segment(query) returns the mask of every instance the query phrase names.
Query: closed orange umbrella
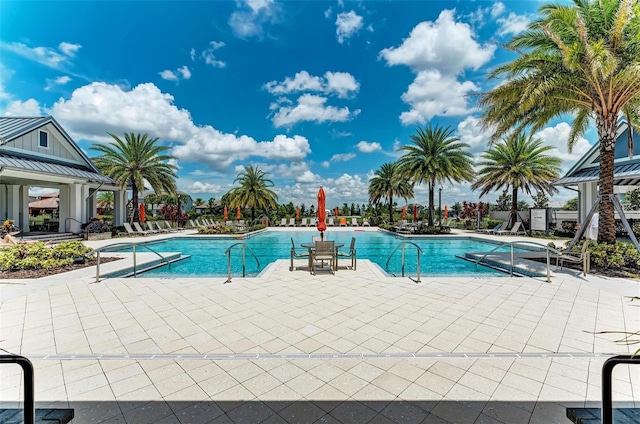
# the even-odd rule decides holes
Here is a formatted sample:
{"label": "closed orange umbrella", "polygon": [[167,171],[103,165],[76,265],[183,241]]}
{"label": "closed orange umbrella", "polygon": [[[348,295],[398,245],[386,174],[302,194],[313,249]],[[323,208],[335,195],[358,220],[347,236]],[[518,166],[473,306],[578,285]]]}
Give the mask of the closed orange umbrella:
{"label": "closed orange umbrella", "polygon": [[241,210],[239,206],[237,208],[237,219],[240,220],[241,218]]}
{"label": "closed orange umbrella", "polygon": [[444,218],[447,219],[448,217],[448,208],[446,204],[444,207]]}
{"label": "closed orange umbrella", "polygon": [[406,206],[403,206],[402,209],[402,214],[401,212],[402,219],[406,219]]}
{"label": "closed orange umbrella", "polygon": [[318,218],[317,228],[319,232],[320,230],[321,239],[323,239],[323,232],[327,230],[326,221],[326,210],[325,212],[326,205],[326,201],[325,192],[321,186],[317,194],[318,202],[317,210]]}
{"label": "closed orange umbrella", "polygon": [[418,216],[418,212],[417,205],[414,204],[413,209],[413,216],[414,220],[417,220]]}
{"label": "closed orange umbrella", "polygon": [[139,220],[140,222],[144,222],[145,220],[145,207],[144,203],[141,203],[139,207]]}
{"label": "closed orange umbrella", "polygon": [[224,206],[223,212],[223,216],[225,221],[228,220],[228,211],[227,206]]}
{"label": "closed orange umbrella", "polygon": [[338,217],[339,213],[339,211],[338,207],[335,207],[334,210],[334,216],[337,217]]}

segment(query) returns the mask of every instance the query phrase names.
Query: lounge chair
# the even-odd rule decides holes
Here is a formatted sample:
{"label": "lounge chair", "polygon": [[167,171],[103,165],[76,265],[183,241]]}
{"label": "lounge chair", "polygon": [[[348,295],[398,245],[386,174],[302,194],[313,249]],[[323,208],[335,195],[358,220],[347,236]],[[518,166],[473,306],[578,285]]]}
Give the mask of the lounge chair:
{"label": "lounge chair", "polygon": [[359,226],[358,221],[357,223],[357,219],[352,217],[351,222],[351,226],[357,226],[355,227]]}
{"label": "lounge chair", "polygon": [[502,223],[498,224],[494,227],[493,228],[481,229],[480,229],[476,231],[480,233],[493,234],[497,233],[497,232],[506,230],[507,224],[508,226],[508,221],[503,221]]}
{"label": "lounge chair", "polygon": [[160,227],[159,224],[156,226],[152,225],[156,222],[152,223],[151,221],[146,221],[148,228],[150,231],[154,231],[158,233],[167,233],[168,231],[169,230]]}
{"label": "lounge chair", "polygon": [[159,230],[166,233],[175,232],[175,229],[174,229],[170,227],[162,226],[161,222],[160,221],[156,221],[155,223],[158,230]]}
{"label": "lounge chair", "polygon": [[293,240],[293,238],[291,238],[291,242],[292,246],[291,245],[290,260],[290,264],[289,271],[293,271],[294,267],[294,262],[293,264],[294,259],[308,259],[309,257],[308,251],[307,253],[299,253],[296,249],[295,244]]}
{"label": "lounge chair", "polygon": [[347,225],[346,220],[346,218],[340,218],[340,226],[343,227],[341,226],[345,226]]}
{"label": "lounge chair", "polygon": [[138,236],[144,235],[144,234],[137,231],[134,231],[130,224],[128,223],[123,223],[123,225],[125,229],[129,235]]}
{"label": "lounge chair", "polygon": [[286,218],[282,218],[281,221],[280,225],[279,226],[283,227],[287,225],[287,220]]}
{"label": "lounge chair", "polygon": [[309,219],[307,218],[302,218],[299,226],[302,227],[304,226],[305,227],[309,226]]}
{"label": "lounge chair", "polygon": [[174,231],[183,231],[186,229],[179,227],[173,227],[170,222],[165,220],[165,222],[164,220],[165,226]]}
{"label": "lounge chair", "polygon": [[351,258],[351,264],[350,268],[353,270],[356,270],[357,261],[356,250],[355,248],[356,238],[352,236],[349,253],[342,253],[338,252],[337,254],[336,263],[336,269],[338,266],[338,258],[342,257],[347,258]]}
{"label": "lounge chair", "polygon": [[334,221],[334,218],[332,217],[330,218],[328,218],[327,225],[328,226],[334,226],[336,225]]}
{"label": "lounge chair", "polygon": [[587,238],[584,242],[582,248],[580,252],[564,252],[556,256],[556,269],[559,264],[561,269],[562,269],[564,261],[583,264],[583,275],[587,275],[590,271],[590,253],[588,250],[588,246],[591,240]]}
{"label": "lounge chair", "polygon": [[160,233],[156,230],[144,230],[138,222],[134,222],[133,225],[135,229],[135,230],[144,235],[149,235],[156,234]]}
{"label": "lounge chair", "polygon": [[310,271],[312,275],[315,275],[316,267],[316,262],[319,261],[321,262],[321,267],[324,267],[324,261],[328,261],[330,266],[330,271],[333,275],[335,273],[336,257],[335,245],[335,241],[315,241],[315,249],[311,253],[310,263],[311,265],[311,269]]}
{"label": "lounge chair", "polygon": [[190,227],[193,228],[197,228],[197,224],[191,219],[190,218],[189,223]]}
{"label": "lounge chair", "polygon": [[362,226],[366,226],[369,227],[370,225],[370,224],[366,218],[364,218],[362,224]]}
{"label": "lounge chair", "polygon": [[290,226],[295,227],[295,218],[290,218],[288,223],[287,226]]}
{"label": "lounge chair", "polygon": [[519,221],[514,224],[514,225],[511,230],[503,230],[495,232],[495,234],[500,235],[520,235],[518,234],[526,235],[526,231],[524,229],[520,229],[522,223]]}

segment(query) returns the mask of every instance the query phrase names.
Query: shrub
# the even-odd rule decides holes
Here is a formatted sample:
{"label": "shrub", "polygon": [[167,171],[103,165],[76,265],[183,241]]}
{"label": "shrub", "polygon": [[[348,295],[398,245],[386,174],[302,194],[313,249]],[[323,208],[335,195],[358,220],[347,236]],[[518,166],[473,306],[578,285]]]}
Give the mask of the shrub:
{"label": "shrub", "polygon": [[620,268],[624,267],[637,270],[640,266],[640,254],[632,243],[622,242],[618,242],[612,245],[604,243],[594,243],[589,247],[592,263],[598,267],[605,270],[615,268]]}
{"label": "shrub", "polygon": [[0,250],[0,271],[36,270],[37,269],[52,269],[72,264],[74,258],[86,256],[92,249],[86,246],[81,241],[70,241],[63,242],[51,247],[42,242],[30,244],[20,244],[11,246]]}

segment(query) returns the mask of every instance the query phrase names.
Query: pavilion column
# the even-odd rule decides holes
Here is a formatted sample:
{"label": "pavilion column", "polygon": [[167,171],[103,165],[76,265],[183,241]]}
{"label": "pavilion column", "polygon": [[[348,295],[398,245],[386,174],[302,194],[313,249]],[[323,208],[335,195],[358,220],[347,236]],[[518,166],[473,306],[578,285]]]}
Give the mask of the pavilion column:
{"label": "pavilion column", "polygon": [[65,232],[65,228],[66,218],[70,216],[69,199],[69,185],[61,185],[59,188],[59,212],[58,216],[59,222],[59,232]]}
{"label": "pavilion column", "polygon": [[16,226],[20,226],[21,219],[20,214],[20,186],[16,185],[7,185],[6,200],[7,200],[6,207],[6,218],[14,220]]}
{"label": "pavilion column", "polygon": [[18,226],[22,229],[23,232],[30,232],[29,219],[29,186],[24,185],[19,187],[19,222]]}
{"label": "pavilion column", "polygon": [[598,186],[597,182],[589,182],[587,183],[581,183],[578,187],[581,193],[581,201],[579,206],[580,210],[580,216],[584,219],[587,215],[594,203],[597,199],[598,193]]}
{"label": "pavilion column", "polygon": [[8,219],[7,210],[7,186],[3,184],[0,184],[0,221],[4,223],[4,220]]}
{"label": "pavilion column", "polygon": [[73,233],[80,233],[82,220],[83,219],[84,199],[82,196],[82,185],[73,183],[69,185],[69,198],[68,196],[69,213],[67,218],[71,218],[66,223],[61,222],[65,229]]}
{"label": "pavilion column", "polygon": [[125,221],[126,223],[127,215],[126,217],[127,194],[127,190],[114,190],[114,205],[113,226],[122,226]]}
{"label": "pavilion column", "polygon": [[89,185],[82,185],[81,195],[82,197],[82,217],[81,222],[85,223],[89,222],[90,218],[95,216],[95,202],[93,202],[93,196],[91,196],[91,191]]}

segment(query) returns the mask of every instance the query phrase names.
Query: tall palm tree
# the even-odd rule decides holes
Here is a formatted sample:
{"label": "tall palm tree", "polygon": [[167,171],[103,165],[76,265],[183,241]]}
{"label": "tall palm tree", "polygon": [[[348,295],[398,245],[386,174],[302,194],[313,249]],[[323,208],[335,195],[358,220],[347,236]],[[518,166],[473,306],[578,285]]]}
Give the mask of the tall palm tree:
{"label": "tall palm tree", "polygon": [[238,174],[237,178],[234,180],[234,184],[239,182],[239,187],[233,188],[229,193],[231,207],[251,207],[251,216],[252,222],[255,218],[255,208],[266,209],[270,207],[276,208],[278,196],[271,188],[275,184],[270,180],[264,177],[268,174],[256,167],[250,166],[246,166],[244,171]]}
{"label": "tall palm tree", "polygon": [[413,197],[413,189],[410,183],[400,175],[398,163],[383,163],[380,168],[374,172],[375,176],[370,180],[368,190],[370,202],[377,205],[382,199],[386,199],[388,203],[389,213],[389,222],[394,223],[393,212],[393,196],[399,196],[406,200]]}
{"label": "tall palm tree", "polygon": [[481,188],[480,198],[491,191],[512,188],[510,222],[515,223],[517,219],[518,192],[520,189],[530,195],[533,188],[539,193],[547,193],[552,194],[558,191],[551,183],[559,178],[561,159],[544,153],[552,149],[552,147],[543,145],[541,140],[532,138],[522,134],[517,134],[510,138],[494,144],[489,150],[482,154],[482,160],[477,164],[481,167],[478,173],[478,178],[470,187],[474,190]]}
{"label": "tall palm tree", "polygon": [[107,213],[113,210],[115,200],[114,191],[100,191],[97,196],[97,201],[102,207],[105,211]]}
{"label": "tall palm tree", "polygon": [[516,59],[497,68],[490,74],[490,78],[503,77],[507,79],[491,91],[481,95],[480,104],[483,108],[483,120],[486,126],[495,130],[493,142],[512,132],[536,131],[546,125],[551,119],[561,116],[572,116],[572,128],[568,142],[569,150],[587,129],[590,118],[594,119],[598,130],[600,162],[599,187],[601,195],[599,237],[602,242],[615,243],[615,220],[613,206],[607,197],[613,194],[613,171],[617,124],[619,117],[626,115],[629,125],[637,126],[640,110],[640,0],[573,0],[573,5],[550,4],[540,7],[541,17],[530,24],[528,30],[515,37],[505,46],[519,55]]}
{"label": "tall palm tree", "polygon": [[92,159],[103,174],[111,176],[124,190],[131,186],[133,208],[132,221],[138,221],[138,206],[139,191],[144,188],[144,179],[148,182],[156,193],[168,192],[172,193],[176,191],[176,173],[177,167],[169,162],[174,157],[165,153],[170,148],[157,144],[159,138],[152,138],[145,134],[124,133],[124,141],[114,134],[108,133],[114,140],[109,144],[95,144],[90,148],[102,154]]}
{"label": "tall palm tree", "polygon": [[459,138],[453,135],[454,130],[449,127],[445,128],[437,125],[434,127],[430,126],[423,128],[417,127],[416,134],[409,136],[413,144],[400,146],[399,150],[406,152],[398,161],[401,174],[411,180],[413,184],[428,183],[429,195],[429,203],[428,224],[433,227],[435,213],[434,198],[435,186],[446,181],[460,183],[464,181],[471,181],[474,175],[472,159],[472,154],[463,149],[470,147],[466,143],[461,142]]}

